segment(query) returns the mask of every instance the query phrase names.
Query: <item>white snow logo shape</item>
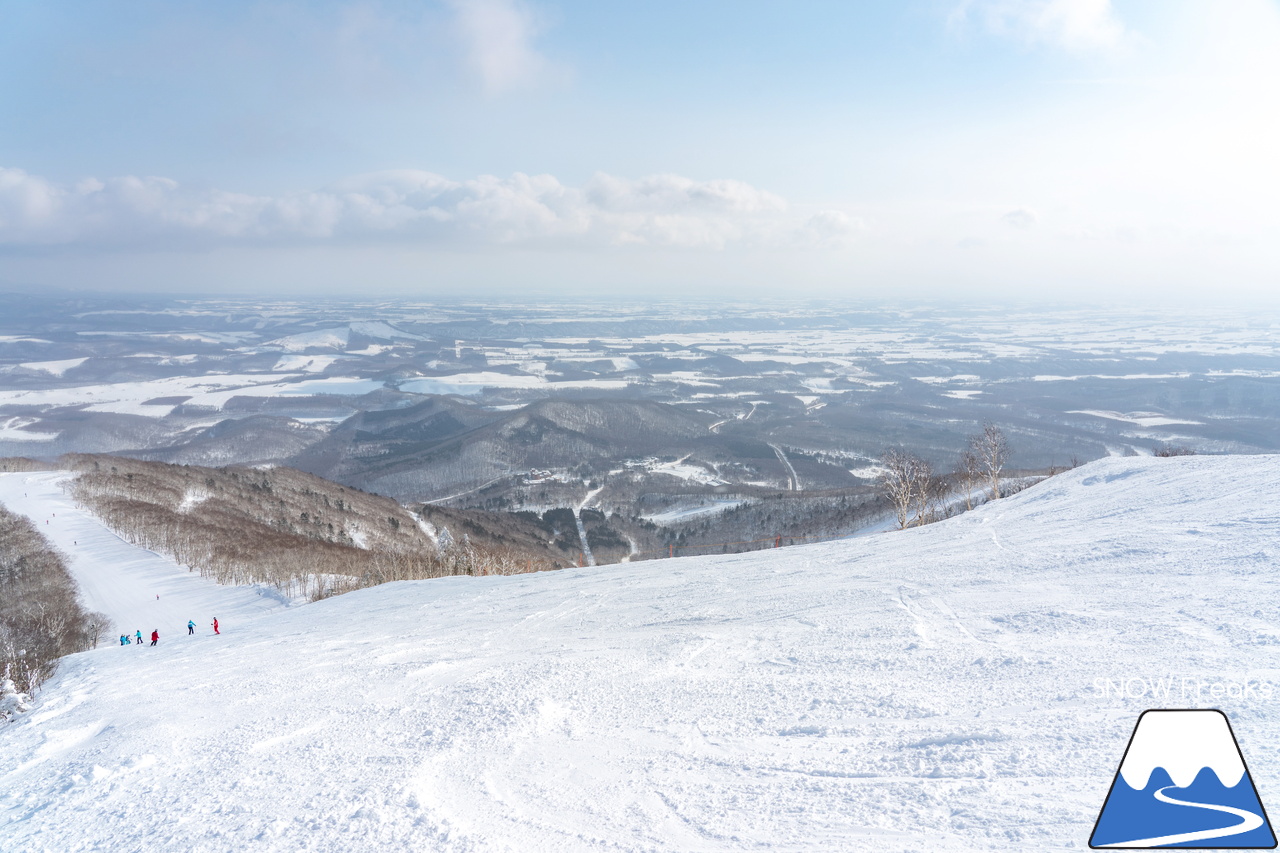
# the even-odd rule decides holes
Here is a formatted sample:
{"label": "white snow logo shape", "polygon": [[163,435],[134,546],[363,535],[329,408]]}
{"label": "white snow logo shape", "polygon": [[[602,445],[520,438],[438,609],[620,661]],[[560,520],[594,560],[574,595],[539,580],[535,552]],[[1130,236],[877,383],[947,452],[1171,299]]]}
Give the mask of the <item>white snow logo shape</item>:
{"label": "white snow logo shape", "polygon": [[1090,839],[1091,849],[1154,848],[1272,849],[1278,845],[1226,715],[1217,710],[1147,710],[1140,716]]}

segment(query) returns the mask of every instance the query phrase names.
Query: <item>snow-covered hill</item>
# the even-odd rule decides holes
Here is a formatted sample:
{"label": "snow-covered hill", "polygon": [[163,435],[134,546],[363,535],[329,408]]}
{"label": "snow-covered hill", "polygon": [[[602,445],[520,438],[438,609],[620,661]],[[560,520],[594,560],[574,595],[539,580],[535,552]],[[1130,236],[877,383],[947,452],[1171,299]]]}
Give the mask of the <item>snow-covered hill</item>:
{"label": "snow-covered hill", "polygon": [[86,608],[109,616],[118,634],[158,631],[166,638],[185,632],[188,620],[207,627],[213,618],[237,622],[288,603],[272,589],[263,585],[228,587],[200,577],[166,557],[125,542],[98,519],[79,507],[66,495],[60,485],[73,475],[66,472],[0,473],[0,504],[27,516],[50,542],[67,556],[67,566],[79,586],[81,599]]}
{"label": "snow-covered hill", "polygon": [[[0,850],[446,850],[799,850],[954,851],[1084,849],[1136,718],[1147,707],[1222,707],[1229,715],[1264,804],[1280,802],[1280,721],[1274,683],[1279,677],[1280,456],[1102,459],[946,523],[881,536],[730,557],[693,558],[503,578],[461,578],[388,585],[312,605],[238,618],[221,635],[167,638],[156,649],[105,648],[68,659],[30,714],[0,730]],[[1115,695],[1124,680],[1131,695],[1160,678],[1169,696]]]}

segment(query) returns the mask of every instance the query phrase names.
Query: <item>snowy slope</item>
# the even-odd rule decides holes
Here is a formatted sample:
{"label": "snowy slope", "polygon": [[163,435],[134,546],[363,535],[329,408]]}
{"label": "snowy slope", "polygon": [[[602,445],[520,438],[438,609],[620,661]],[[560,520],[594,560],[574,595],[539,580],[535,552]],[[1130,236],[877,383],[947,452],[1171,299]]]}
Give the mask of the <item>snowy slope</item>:
{"label": "snowy slope", "polygon": [[290,335],[266,342],[265,347],[277,347],[286,352],[302,352],[315,348],[343,349],[348,345],[350,333],[349,327],[334,327]]}
{"label": "snowy slope", "polygon": [[1173,676],[1201,691],[1247,681],[1274,690],[1280,667],[1276,562],[1280,554],[1280,457],[1103,459],[945,523],[876,537],[726,557],[692,558],[505,578],[459,578],[391,585],[248,619],[220,637],[179,638],[150,650],[105,648],[68,659],[31,714],[0,730],[0,850],[382,851],[741,850],[1010,851],[1084,849],[1139,712],[1148,707],[1222,707],[1229,715],[1264,804],[1280,805],[1280,710],[1254,693],[1125,697],[1107,693],[1104,680]]}
{"label": "snowy slope", "polygon": [[73,504],[58,484],[71,475],[58,472],[0,474],[0,504],[31,519],[43,535],[68,556],[68,567],[79,586],[82,601],[88,609],[104,613],[113,621],[116,635],[140,630],[146,635],[157,629],[163,638],[185,634],[188,620],[195,621],[205,631],[212,633],[211,621],[216,616],[222,624],[235,623],[281,606],[284,600],[267,586],[225,587],[200,577],[165,557],[127,544],[91,515]]}

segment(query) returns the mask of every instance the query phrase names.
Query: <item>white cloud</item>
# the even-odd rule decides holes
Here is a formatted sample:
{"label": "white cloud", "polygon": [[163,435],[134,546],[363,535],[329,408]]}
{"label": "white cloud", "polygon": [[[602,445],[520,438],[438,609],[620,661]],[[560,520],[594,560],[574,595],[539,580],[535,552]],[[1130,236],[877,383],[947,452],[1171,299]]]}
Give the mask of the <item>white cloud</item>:
{"label": "white cloud", "polygon": [[275,197],[189,188],[167,178],[130,176],[60,185],[21,170],[0,168],[0,245],[16,249],[71,247],[98,249],[144,249],[249,245],[343,245],[392,241],[421,245],[495,245],[580,247],[637,246],[717,250],[732,246],[844,246],[862,224],[838,211],[823,211],[805,218],[776,195],[736,180],[697,181],[677,175],[658,175],[632,180],[598,173],[580,187],[567,186],[551,175],[484,176],[457,182],[429,172],[406,170],[355,176],[326,189]]}
{"label": "white cloud", "polygon": [[1011,227],[1024,230],[1032,227],[1036,225],[1038,221],[1038,217],[1033,209],[1025,208],[1018,208],[1008,212],[1001,217],[1002,222]]}
{"label": "white cloud", "polygon": [[812,215],[797,233],[798,243],[803,246],[834,248],[841,248],[849,245],[859,235],[865,231],[865,225],[861,219],[850,216],[842,211],[832,210],[822,210]]}
{"label": "white cloud", "polygon": [[20,170],[0,169],[0,234],[7,230],[14,230],[24,227],[38,227],[49,220],[57,206],[57,190],[48,182],[28,175]]}
{"label": "white cloud", "polygon": [[449,0],[454,9],[457,32],[462,41],[468,64],[486,93],[493,95],[533,86],[547,74],[551,63],[534,47],[534,41],[541,29],[537,18],[531,9],[519,0]]}
{"label": "white cloud", "polygon": [[1109,0],[966,0],[951,13],[952,24],[964,25],[973,21],[992,34],[1013,38],[1028,44],[1047,44],[1074,51],[1082,51],[1114,48],[1120,44],[1126,35],[1126,28],[1116,16]]}

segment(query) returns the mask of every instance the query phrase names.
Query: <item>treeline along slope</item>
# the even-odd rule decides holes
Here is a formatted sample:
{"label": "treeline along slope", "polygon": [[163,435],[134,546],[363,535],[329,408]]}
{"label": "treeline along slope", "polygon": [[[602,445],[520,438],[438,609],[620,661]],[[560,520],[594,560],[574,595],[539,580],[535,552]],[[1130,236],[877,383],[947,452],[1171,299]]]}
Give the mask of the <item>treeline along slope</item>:
{"label": "treeline along slope", "polygon": [[392,499],[368,493],[289,468],[207,468],[87,454],[63,457],[61,465],[77,474],[70,487],[73,497],[129,542],[168,555],[222,584],[270,583],[294,595],[305,594],[313,598],[389,581],[466,574],[504,574],[559,567],[546,550],[521,549],[515,542],[477,542],[465,535],[433,538],[410,511]]}

